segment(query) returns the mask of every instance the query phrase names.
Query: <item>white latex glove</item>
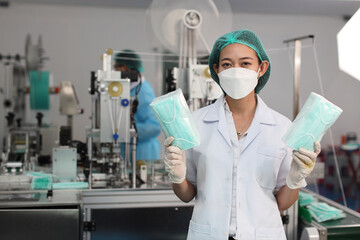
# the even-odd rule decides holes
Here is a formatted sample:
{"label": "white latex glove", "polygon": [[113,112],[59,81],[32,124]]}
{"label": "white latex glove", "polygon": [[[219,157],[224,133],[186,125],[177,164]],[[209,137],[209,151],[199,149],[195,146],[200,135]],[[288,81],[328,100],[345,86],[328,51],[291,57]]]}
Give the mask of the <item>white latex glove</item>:
{"label": "white latex glove", "polygon": [[293,151],[293,159],[291,164],[290,171],[286,179],[286,183],[289,188],[294,189],[300,188],[306,186],[306,182],[304,180],[312,171],[315,165],[315,162],[317,157],[321,150],[321,146],[319,142],[315,142],[314,144],[315,150],[315,152],[313,152],[303,148],[299,148],[299,151]]}
{"label": "white latex glove", "polygon": [[164,160],[165,168],[171,181],[178,184],[183,182],[185,180],[186,170],[186,162],[183,156],[183,152],[177,147],[171,145],[174,139],[173,137],[169,137],[165,139],[164,143],[165,147],[166,147]]}

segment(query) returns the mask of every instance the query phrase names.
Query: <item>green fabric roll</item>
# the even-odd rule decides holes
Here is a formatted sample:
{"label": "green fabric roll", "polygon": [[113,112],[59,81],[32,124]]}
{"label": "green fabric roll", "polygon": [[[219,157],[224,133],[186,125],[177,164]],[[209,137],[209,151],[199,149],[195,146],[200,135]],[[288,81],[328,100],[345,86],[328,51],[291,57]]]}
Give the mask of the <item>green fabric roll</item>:
{"label": "green fabric roll", "polygon": [[50,73],[47,71],[30,71],[29,73],[30,87],[30,108],[33,110],[49,110],[50,106],[49,85],[49,81]]}

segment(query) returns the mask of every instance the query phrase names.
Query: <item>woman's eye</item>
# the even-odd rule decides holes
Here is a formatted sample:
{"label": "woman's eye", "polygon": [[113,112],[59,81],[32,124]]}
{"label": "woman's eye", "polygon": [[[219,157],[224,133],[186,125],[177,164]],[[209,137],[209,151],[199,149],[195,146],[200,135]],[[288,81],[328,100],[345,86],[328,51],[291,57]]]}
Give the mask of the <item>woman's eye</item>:
{"label": "woman's eye", "polygon": [[252,64],[249,62],[244,62],[243,61],[242,66],[248,66]]}
{"label": "woman's eye", "polygon": [[224,68],[230,67],[232,65],[229,63],[223,63],[222,66]]}

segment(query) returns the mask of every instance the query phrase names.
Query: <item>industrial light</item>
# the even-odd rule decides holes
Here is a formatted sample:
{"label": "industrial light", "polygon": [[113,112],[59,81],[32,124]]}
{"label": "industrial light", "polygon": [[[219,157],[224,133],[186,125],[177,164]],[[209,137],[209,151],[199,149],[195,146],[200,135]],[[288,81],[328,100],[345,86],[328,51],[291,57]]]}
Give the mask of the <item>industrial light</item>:
{"label": "industrial light", "polygon": [[350,75],[360,81],[360,69],[359,65],[360,47],[360,7],[355,14],[351,18],[339,32],[337,35],[338,55],[339,69]]}

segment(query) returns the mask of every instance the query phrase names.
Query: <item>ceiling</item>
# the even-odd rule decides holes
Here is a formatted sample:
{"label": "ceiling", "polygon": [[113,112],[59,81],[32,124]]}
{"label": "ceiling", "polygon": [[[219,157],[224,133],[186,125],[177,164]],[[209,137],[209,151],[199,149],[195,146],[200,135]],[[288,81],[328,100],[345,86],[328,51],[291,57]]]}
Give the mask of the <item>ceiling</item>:
{"label": "ceiling", "polygon": [[[255,13],[262,14],[290,14],[313,15],[326,15],[339,16],[347,18],[352,16],[360,6],[360,0],[228,0],[231,6],[233,12]],[[139,8],[147,9],[153,0],[7,0],[9,1],[0,0],[0,2],[12,2],[34,3],[51,4],[61,4],[76,5],[93,6],[116,7]],[[175,1],[182,1],[180,0],[172,0]]]}

